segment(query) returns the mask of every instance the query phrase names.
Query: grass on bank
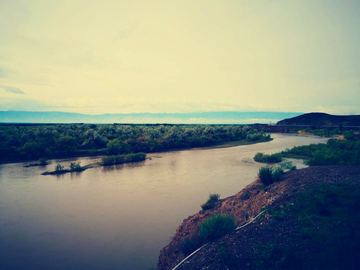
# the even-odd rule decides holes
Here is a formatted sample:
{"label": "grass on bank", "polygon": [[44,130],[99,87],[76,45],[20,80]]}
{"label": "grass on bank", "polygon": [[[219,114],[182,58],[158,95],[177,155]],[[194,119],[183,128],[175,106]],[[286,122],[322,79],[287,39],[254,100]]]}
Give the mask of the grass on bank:
{"label": "grass on bank", "polygon": [[[271,221],[268,228],[281,230],[282,226],[291,226],[291,238],[285,239],[280,239],[278,234],[270,239],[265,239],[254,247],[253,252],[254,263],[258,269],[303,269],[310,266],[313,269],[357,269],[360,264],[360,229],[358,225],[360,221],[360,187],[345,183],[333,185],[325,184],[321,184],[311,190],[302,192],[284,208],[276,210],[269,210],[270,217]],[[287,222],[292,225],[283,224]]]}
{"label": "grass on bank", "polygon": [[200,226],[199,231],[190,237],[185,238],[180,244],[180,248],[184,255],[188,255],[206,243],[217,239],[233,231],[236,227],[235,221],[235,217],[230,215],[217,214],[202,222]]}
{"label": "grass on bank", "polygon": [[201,226],[200,227],[199,233],[200,237],[206,241],[211,241],[221,237],[229,233],[235,229],[236,228],[235,221],[235,217],[231,216],[218,214],[203,222]]}

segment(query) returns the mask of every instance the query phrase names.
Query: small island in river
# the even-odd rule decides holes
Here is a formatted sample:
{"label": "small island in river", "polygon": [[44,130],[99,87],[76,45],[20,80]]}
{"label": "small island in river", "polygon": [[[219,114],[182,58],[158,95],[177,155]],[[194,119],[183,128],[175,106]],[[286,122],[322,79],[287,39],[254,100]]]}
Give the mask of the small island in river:
{"label": "small island in river", "polygon": [[103,157],[101,161],[101,162],[92,163],[85,166],[81,166],[80,163],[71,163],[69,169],[64,169],[64,166],[60,164],[57,164],[55,171],[47,171],[42,173],[42,175],[57,175],[64,174],[72,172],[81,172],[87,169],[97,167],[104,166],[108,166],[127,163],[134,162],[142,161],[146,159],[146,154],[144,153],[138,153],[134,154],[120,155],[113,156]]}

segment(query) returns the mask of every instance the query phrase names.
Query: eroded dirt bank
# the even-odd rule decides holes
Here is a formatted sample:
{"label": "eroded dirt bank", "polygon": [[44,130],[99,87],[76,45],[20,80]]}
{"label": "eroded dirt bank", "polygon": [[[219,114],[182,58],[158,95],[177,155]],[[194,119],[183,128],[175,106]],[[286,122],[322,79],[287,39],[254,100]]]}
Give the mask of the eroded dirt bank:
{"label": "eroded dirt bank", "polygon": [[[359,186],[360,172],[360,167],[352,166],[324,166],[322,167],[312,167],[291,172],[284,174],[281,181],[273,184],[264,189],[258,180],[249,185],[241,191],[233,196],[220,200],[214,210],[202,211],[185,219],[176,232],[170,244],[161,250],[158,265],[158,269],[162,270],[171,269],[184,259],[185,255],[181,251],[180,245],[184,238],[194,236],[197,232],[199,227],[204,220],[217,213],[235,215],[237,225],[241,225],[250,221],[266,207],[271,208],[283,208],[288,204],[290,199],[295,197],[298,192],[310,189],[322,183],[328,183],[333,184],[346,182],[352,185]],[[292,230],[289,224],[281,228],[277,228],[270,233],[268,231],[269,220],[260,219],[243,229],[232,233],[217,240],[212,242],[176,269],[257,269],[252,263],[248,254],[254,247],[253,237],[265,238],[272,234],[280,234],[276,237],[287,237],[291,236]],[[224,262],[223,258],[219,257],[219,251],[222,245],[226,250],[231,251],[231,258],[230,262]]]}

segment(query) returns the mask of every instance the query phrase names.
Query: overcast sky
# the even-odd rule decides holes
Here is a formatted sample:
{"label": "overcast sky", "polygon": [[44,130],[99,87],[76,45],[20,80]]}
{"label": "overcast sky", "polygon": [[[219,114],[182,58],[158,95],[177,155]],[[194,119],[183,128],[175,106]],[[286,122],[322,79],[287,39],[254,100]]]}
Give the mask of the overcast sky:
{"label": "overcast sky", "polygon": [[300,112],[321,111],[337,114],[360,113],[360,1],[356,0],[216,0],[111,1],[65,0],[0,0],[0,110],[66,111],[95,114],[102,113],[231,111],[273,111]]}

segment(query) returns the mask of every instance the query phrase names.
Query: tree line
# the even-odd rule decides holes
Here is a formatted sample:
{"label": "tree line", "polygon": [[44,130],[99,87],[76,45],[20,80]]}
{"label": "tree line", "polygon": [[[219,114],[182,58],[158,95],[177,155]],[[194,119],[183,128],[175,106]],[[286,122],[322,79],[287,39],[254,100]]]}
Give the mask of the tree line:
{"label": "tree line", "polygon": [[142,152],[147,153],[175,149],[210,146],[221,143],[235,141],[243,141],[254,142],[270,140],[270,136],[249,126],[227,125],[222,126],[216,125],[156,125],[152,126],[146,125],[108,125],[100,124],[42,125],[27,126],[15,125],[0,125],[0,162],[4,162],[26,160],[35,160],[41,158],[60,158],[78,156],[105,155],[114,155],[135,153]]}

